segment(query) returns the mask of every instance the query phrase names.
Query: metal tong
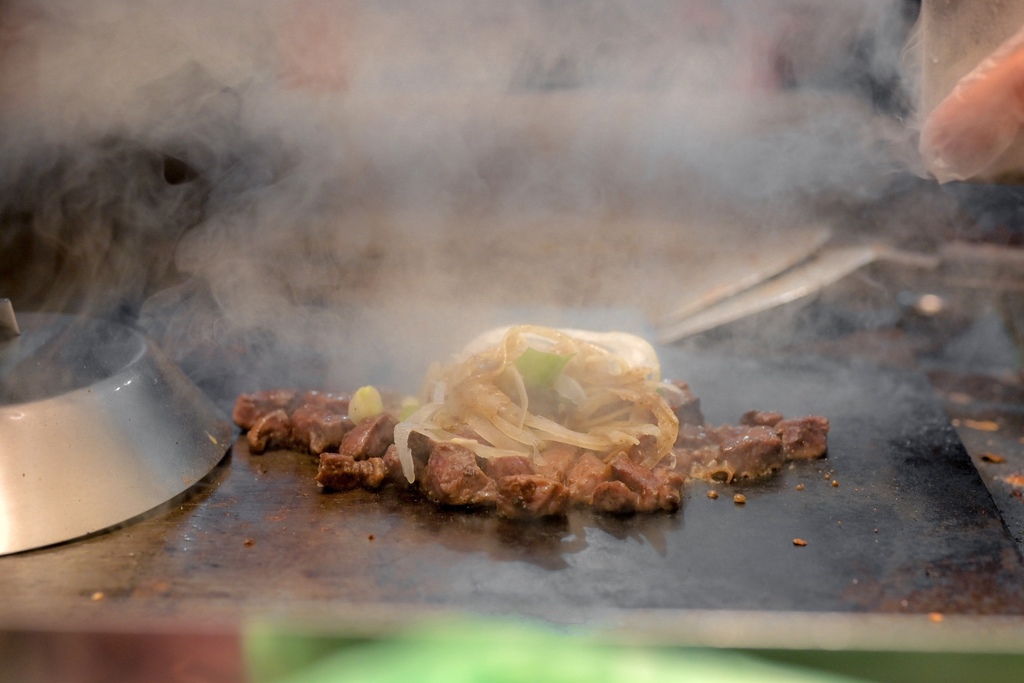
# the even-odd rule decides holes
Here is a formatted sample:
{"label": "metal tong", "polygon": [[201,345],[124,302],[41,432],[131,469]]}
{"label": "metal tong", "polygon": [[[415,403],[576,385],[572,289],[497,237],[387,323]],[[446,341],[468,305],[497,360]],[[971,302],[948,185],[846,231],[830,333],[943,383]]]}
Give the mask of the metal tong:
{"label": "metal tong", "polygon": [[681,340],[818,293],[870,264],[881,261],[930,270],[938,268],[946,256],[908,252],[883,244],[865,244],[852,246],[826,246],[816,251],[807,259],[772,277],[764,279],[734,294],[713,300],[704,300],[701,307],[687,306],[666,317],[655,335],[659,344],[670,344]]}

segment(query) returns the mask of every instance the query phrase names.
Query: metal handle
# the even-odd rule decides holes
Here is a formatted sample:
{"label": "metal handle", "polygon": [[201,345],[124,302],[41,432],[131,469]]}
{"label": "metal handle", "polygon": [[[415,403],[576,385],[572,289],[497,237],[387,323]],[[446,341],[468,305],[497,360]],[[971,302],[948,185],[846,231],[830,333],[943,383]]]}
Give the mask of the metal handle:
{"label": "metal handle", "polygon": [[11,301],[6,298],[0,298],[0,341],[4,341],[19,336],[20,332]]}

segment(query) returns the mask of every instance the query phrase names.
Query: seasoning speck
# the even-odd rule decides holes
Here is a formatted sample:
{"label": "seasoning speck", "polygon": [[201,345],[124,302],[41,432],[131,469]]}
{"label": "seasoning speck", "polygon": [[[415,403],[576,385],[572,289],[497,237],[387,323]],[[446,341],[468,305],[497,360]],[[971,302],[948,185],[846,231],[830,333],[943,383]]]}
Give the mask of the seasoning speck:
{"label": "seasoning speck", "polygon": [[92,594],[91,599],[92,601],[97,602],[103,600],[105,596],[102,591],[97,591]]}
{"label": "seasoning speck", "polygon": [[986,462],[996,464],[1001,464],[1006,462],[1004,457],[994,453],[989,452],[985,452],[980,455],[980,459]]}
{"label": "seasoning speck", "polygon": [[710,499],[717,499],[719,496],[718,492],[714,490],[709,490],[707,493],[707,497]]}
{"label": "seasoning speck", "polygon": [[246,538],[243,542],[243,546],[249,547],[253,546],[256,542],[254,540],[250,538]]}
{"label": "seasoning speck", "polygon": [[938,612],[931,612],[928,616],[929,620],[934,623],[939,623],[943,621],[943,614]]}
{"label": "seasoning speck", "polygon": [[831,482],[831,486],[834,488],[836,488],[839,486],[839,482],[836,480],[832,480]]}
{"label": "seasoning speck", "polygon": [[794,546],[803,547],[807,545],[806,541],[800,538],[794,538],[792,542]]}
{"label": "seasoning speck", "polygon": [[746,503],[746,498],[744,494],[735,494],[733,498],[734,503],[741,505]]}
{"label": "seasoning speck", "polygon": [[978,420],[964,419],[962,422],[963,426],[977,431],[994,432],[999,430],[999,425],[997,422],[989,420]]}
{"label": "seasoning speck", "polygon": [[801,491],[805,488],[804,484],[799,484],[795,487],[797,491]]}
{"label": "seasoning speck", "polygon": [[368,536],[368,540],[371,541],[375,540],[375,535],[373,534],[369,534]]}
{"label": "seasoning speck", "polygon": [[1006,483],[1012,486],[1020,488],[1024,488],[1024,475],[1019,474],[1012,474],[1001,478]]}

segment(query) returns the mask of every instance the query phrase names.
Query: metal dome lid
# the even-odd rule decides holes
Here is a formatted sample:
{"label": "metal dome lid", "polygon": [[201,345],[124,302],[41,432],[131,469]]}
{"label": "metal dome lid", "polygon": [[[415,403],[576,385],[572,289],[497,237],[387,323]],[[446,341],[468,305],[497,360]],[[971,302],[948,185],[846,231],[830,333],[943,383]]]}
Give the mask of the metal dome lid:
{"label": "metal dome lid", "polygon": [[223,458],[229,446],[233,427],[212,402],[142,334],[124,325],[97,319],[38,313],[20,315],[16,321],[7,299],[0,304],[0,423],[0,554],[18,552],[82,537],[122,523],[163,504],[197,483]]}

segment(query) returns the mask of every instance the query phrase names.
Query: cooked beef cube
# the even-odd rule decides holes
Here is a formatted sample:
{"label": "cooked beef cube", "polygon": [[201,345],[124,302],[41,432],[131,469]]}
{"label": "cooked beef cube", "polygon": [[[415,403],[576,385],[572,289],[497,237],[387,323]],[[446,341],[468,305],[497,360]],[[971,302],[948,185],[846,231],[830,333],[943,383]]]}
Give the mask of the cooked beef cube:
{"label": "cooked beef cube", "polygon": [[657,453],[657,438],[650,435],[641,435],[638,440],[638,443],[629,449],[628,456],[633,462],[640,463],[646,462],[650,458],[656,457]]}
{"label": "cooked beef cube", "polygon": [[[410,483],[405,476],[398,454],[397,446],[393,444],[388,447],[382,459],[385,467],[387,481],[403,488],[409,487]],[[416,478],[421,477],[422,467],[418,461],[414,459],[414,466]]]}
{"label": "cooked beef cube", "polygon": [[409,436],[408,445],[412,453],[414,460],[425,464],[428,461],[430,454],[438,443],[428,436],[418,432],[412,431]]}
{"label": "cooked beef cube", "polygon": [[673,453],[676,459],[675,471],[683,475],[698,478],[711,478],[730,479],[732,475],[731,471],[725,476],[715,477],[719,472],[707,469],[714,463],[719,463],[720,453],[720,448],[716,443],[692,449],[674,449]]}
{"label": "cooked beef cube", "polygon": [[704,425],[704,417],[702,413],[700,399],[691,390],[687,382],[676,381],[672,383],[681,390],[681,396],[666,392],[670,404],[679,421],[680,426],[685,425]]}
{"label": "cooked beef cube", "polygon": [[342,454],[349,455],[359,460],[371,457],[382,457],[388,448],[394,441],[394,429],[397,423],[395,419],[388,413],[382,413],[376,417],[364,420],[346,433],[342,439],[339,450]]}
{"label": "cooked beef cube", "polygon": [[520,519],[564,515],[569,503],[569,490],[560,483],[539,475],[531,474],[520,474],[501,478],[496,481],[497,495],[497,508],[500,516],[513,519]]}
{"label": "cooked beef cube", "polygon": [[595,510],[606,513],[617,514],[631,514],[637,511],[639,500],[638,496],[621,481],[608,481],[597,485],[592,494],[592,504]]}
{"label": "cooked beef cube", "polygon": [[674,445],[679,448],[688,449],[695,449],[715,443],[715,442],[705,426],[699,425],[681,424],[679,430],[676,441]]}
{"label": "cooked beef cube", "polygon": [[808,416],[780,421],[774,427],[781,439],[783,451],[788,458],[793,459],[815,458],[823,456],[827,449],[827,436],[830,426],[829,420],[821,416]]}
{"label": "cooked beef cube", "polygon": [[534,463],[536,473],[564,484],[568,472],[576,462],[580,453],[580,449],[574,446],[566,444],[554,444],[542,450]]}
{"label": "cooked beef cube", "polygon": [[571,501],[577,504],[590,504],[595,490],[598,485],[610,481],[612,477],[612,471],[611,466],[601,460],[594,454],[586,451],[576,462],[566,475],[566,484],[568,488]]}
{"label": "cooked beef cube", "polygon": [[[672,450],[658,459],[657,438],[646,434],[633,446],[604,459],[574,446],[554,443],[533,454],[484,459],[466,447],[413,432],[408,441],[415,470],[415,482],[406,479],[394,440],[395,421],[392,410],[354,426],[348,415],[350,396],[316,391],[274,390],[238,396],[232,418],[246,430],[250,450],[254,455],[272,448],[304,448],[321,456],[317,480],[326,490],[376,489],[386,484],[418,490],[440,505],[497,507],[499,516],[518,519],[563,515],[571,504],[590,506],[600,512],[616,514],[677,510],[681,504],[681,486],[691,477],[722,481],[763,476],[779,469],[787,460],[825,455],[830,421],[817,415],[787,420],[781,413],[752,409],[741,416],[738,425],[706,425],[699,400],[685,382],[676,382],[677,393],[662,389],[680,425]],[[449,428],[459,445],[466,439],[484,442],[472,427],[457,423]],[[389,396],[385,405],[398,405],[398,395]],[[558,412],[554,402],[540,414]]]}
{"label": "cooked beef cube", "polygon": [[378,457],[361,460],[356,460],[350,456],[338,453],[328,453],[320,454],[320,463],[316,481],[329,490],[344,491],[360,488],[373,490],[380,487],[387,475],[387,469],[384,460]]}
{"label": "cooked beef cube", "polygon": [[508,456],[484,459],[484,468],[487,475],[496,481],[501,478],[516,475],[529,475],[534,473],[529,458],[525,456],[515,456],[512,455]]}
{"label": "cooked beef cube", "polygon": [[291,421],[284,409],[277,409],[261,416],[249,430],[247,434],[247,441],[251,453],[257,454],[276,447],[289,447],[291,443]]}
{"label": "cooked beef cube", "polygon": [[770,411],[750,410],[742,415],[739,421],[739,425],[754,426],[766,426],[773,427],[785,417],[781,413]]}
{"label": "cooked beef cube", "polygon": [[461,506],[470,505],[494,505],[497,495],[494,481],[489,478],[477,464],[475,454],[465,447],[450,443],[439,443],[431,453],[421,479],[421,488],[430,499],[440,504]]}
{"label": "cooked beef cube", "polygon": [[311,405],[321,407],[329,411],[347,416],[348,412],[350,397],[345,394],[336,394],[327,392],[313,391],[306,391],[299,397],[298,402],[299,406]]}
{"label": "cooked beef cube", "polygon": [[671,471],[676,470],[678,460],[675,449],[666,453],[659,462],[655,465],[654,469],[658,470],[663,469],[669,470]]}
{"label": "cooked beef cube", "polygon": [[734,476],[742,478],[754,478],[779,469],[784,461],[781,439],[773,428],[761,426],[747,427],[740,433],[725,439],[720,446],[721,460],[728,463],[735,472]]}
{"label": "cooked beef cube", "polygon": [[625,484],[638,498],[636,509],[642,511],[652,511],[660,509],[674,510],[678,507],[681,499],[679,488],[683,482],[683,478],[673,472],[664,469],[652,470],[634,462],[622,452],[611,460],[610,465],[615,479]]}
{"label": "cooked beef cube", "polygon": [[242,394],[236,400],[232,416],[234,422],[243,429],[248,430],[252,428],[261,417],[277,410],[291,411],[298,394],[295,390],[276,389],[248,394]]}
{"label": "cooked beef cube", "polygon": [[653,473],[657,476],[661,483],[658,489],[657,498],[657,503],[654,509],[669,511],[677,510],[681,504],[681,488],[686,478],[668,468],[654,468]]}
{"label": "cooked beef cube", "polygon": [[724,424],[717,427],[708,427],[706,431],[712,443],[722,444],[727,441],[743,437],[751,427],[743,425]]}
{"label": "cooked beef cube", "polygon": [[624,452],[619,452],[609,463],[614,479],[621,481],[627,485],[634,492],[641,495],[647,491],[656,492],[660,482],[650,469],[632,461]]}
{"label": "cooked beef cube", "polygon": [[307,448],[312,454],[319,454],[325,451],[338,449],[345,434],[352,429],[354,425],[345,412],[338,412],[335,407],[325,404],[310,403],[301,403],[291,415],[293,441],[296,446]]}

